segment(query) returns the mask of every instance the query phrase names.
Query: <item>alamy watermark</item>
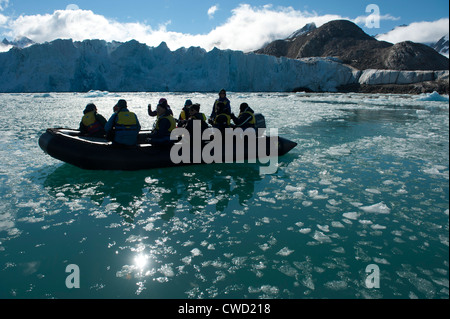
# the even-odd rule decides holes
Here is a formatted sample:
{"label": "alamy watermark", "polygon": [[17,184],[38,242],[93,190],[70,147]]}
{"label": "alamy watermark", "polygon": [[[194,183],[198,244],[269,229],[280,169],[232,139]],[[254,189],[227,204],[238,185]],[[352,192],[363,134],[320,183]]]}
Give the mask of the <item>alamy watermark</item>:
{"label": "alamy watermark", "polygon": [[65,270],[66,273],[71,273],[66,277],[65,284],[68,289],[79,288],[80,288],[80,269],[78,265],[74,264],[68,264]]}
{"label": "alamy watermark", "polygon": [[367,288],[371,289],[376,288],[380,288],[380,269],[378,265],[374,264],[370,264],[366,267],[365,271],[367,276],[366,277],[365,284]]}
{"label": "alamy watermark", "polygon": [[[183,164],[202,163],[244,163],[246,159],[248,163],[256,163],[257,159],[262,164],[269,164],[269,166],[260,166],[260,174],[272,174],[277,171],[278,159],[278,129],[270,128],[270,136],[263,136],[265,129],[258,129],[257,131],[252,129],[243,130],[240,128],[226,128],[223,135],[220,130],[212,128],[205,129],[202,134],[200,121],[194,121],[193,125],[193,129],[191,133],[185,128],[177,128],[172,131],[170,136],[171,140],[177,140],[181,137],[181,143],[177,143],[171,148],[170,155],[171,160],[174,164],[185,163]],[[209,142],[202,146],[203,142]]]}
{"label": "alamy watermark", "polygon": [[367,16],[366,20],[365,25],[368,28],[380,28],[380,9],[378,5],[374,4],[368,4],[366,8],[366,13],[371,13]]}

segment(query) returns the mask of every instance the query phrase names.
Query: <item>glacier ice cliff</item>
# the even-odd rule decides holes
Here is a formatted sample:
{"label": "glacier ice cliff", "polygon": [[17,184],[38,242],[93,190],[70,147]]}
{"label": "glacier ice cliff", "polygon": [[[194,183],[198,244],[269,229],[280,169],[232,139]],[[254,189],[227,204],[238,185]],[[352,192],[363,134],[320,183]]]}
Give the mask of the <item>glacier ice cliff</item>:
{"label": "glacier ice cliff", "polygon": [[48,43],[36,44],[26,48],[14,48],[6,52],[0,53],[0,92],[87,92],[91,90],[118,92],[193,92],[215,92],[223,88],[237,92],[283,92],[297,90],[309,90],[315,92],[336,92],[340,87],[348,85],[397,84],[407,84],[425,81],[431,81],[442,78],[448,82],[448,70],[436,72],[428,71],[359,70],[344,64],[338,58],[311,58],[293,59],[238,51],[214,49],[208,52],[200,47],[181,48],[172,52],[163,41],[158,47],[150,47],[134,40],[124,43],[95,40],[87,40],[80,42],[59,39]]}
{"label": "glacier ice cliff", "polygon": [[23,49],[15,48],[0,54],[0,92],[65,92],[69,91],[82,92],[92,90],[115,91],[119,92],[130,91],[217,91],[223,88],[233,91],[291,91],[297,88],[304,88],[313,91],[335,91],[338,86],[355,82],[355,70],[332,59],[322,58],[310,58],[299,60],[227,50],[214,49],[208,53],[200,47],[182,48],[172,52],[163,41],[158,47],[150,47],[133,40],[125,43],[107,42],[100,40],[87,40],[80,42],[69,40],[56,40],[49,43],[39,44]]}
{"label": "glacier ice cliff", "polygon": [[396,84],[400,85],[405,84],[410,84],[424,82],[428,81],[443,80],[448,79],[449,74],[448,70],[438,71],[409,71],[387,70],[367,69],[362,72],[358,80],[359,84],[375,85]]}

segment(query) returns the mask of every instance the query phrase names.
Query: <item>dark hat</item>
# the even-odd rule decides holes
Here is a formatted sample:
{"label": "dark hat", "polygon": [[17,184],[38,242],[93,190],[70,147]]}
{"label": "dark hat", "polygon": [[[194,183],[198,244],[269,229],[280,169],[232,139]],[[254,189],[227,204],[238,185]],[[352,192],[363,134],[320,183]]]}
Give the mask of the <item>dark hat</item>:
{"label": "dark hat", "polygon": [[96,108],[95,104],[91,103],[90,103],[85,107],[84,114],[85,114],[89,112],[97,110],[96,109]]}
{"label": "dark hat", "polygon": [[158,106],[167,106],[168,104],[167,100],[165,98],[161,98],[159,101]]}
{"label": "dark hat", "polygon": [[226,94],[226,93],[225,89],[221,89],[223,90],[220,90],[219,94],[223,93]]}
{"label": "dark hat", "polygon": [[240,103],[240,110],[243,111],[249,107],[250,106],[246,103],[242,103],[241,105]]}
{"label": "dark hat", "polygon": [[127,108],[127,102],[125,100],[121,99],[121,101],[120,99],[116,105],[116,107],[120,108],[118,109]]}
{"label": "dark hat", "polygon": [[190,109],[194,109],[195,111],[199,112],[200,108],[200,104],[196,103],[192,105],[191,104]]}

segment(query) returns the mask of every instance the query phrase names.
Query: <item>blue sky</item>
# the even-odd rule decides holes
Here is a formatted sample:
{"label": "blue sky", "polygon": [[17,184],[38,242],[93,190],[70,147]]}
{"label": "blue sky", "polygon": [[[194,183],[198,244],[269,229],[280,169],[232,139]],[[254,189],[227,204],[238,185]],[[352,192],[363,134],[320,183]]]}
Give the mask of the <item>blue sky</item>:
{"label": "blue sky", "polygon": [[[276,0],[259,1],[253,0],[202,1],[168,0],[151,1],[139,0],[120,1],[116,0],[41,0],[37,1],[21,0],[0,0],[0,37],[11,39],[22,36],[26,36],[37,42],[51,41],[57,38],[71,38],[78,41],[88,38],[123,41],[134,39],[152,46],[157,45],[164,40],[172,50],[182,46],[201,46],[208,50],[216,46],[222,49],[233,49],[247,51],[256,49],[269,41],[287,36],[307,23],[314,22],[319,26],[333,19],[348,19],[358,24],[367,34],[376,35],[381,39],[392,42],[408,40],[419,42],[429,42],[436,41],[448,32],[449,4],[447,0],[367,1],[359,0],[337,1],[327,0],[323,1],[311,0],[298,1]],[[369,18],[374,18],[376,13],[372,10],[366,11],[368,4],[375,4],[379,14],[379,25],[366,25]],[[410,25],[405,27],[391,31],[400,25]]]}

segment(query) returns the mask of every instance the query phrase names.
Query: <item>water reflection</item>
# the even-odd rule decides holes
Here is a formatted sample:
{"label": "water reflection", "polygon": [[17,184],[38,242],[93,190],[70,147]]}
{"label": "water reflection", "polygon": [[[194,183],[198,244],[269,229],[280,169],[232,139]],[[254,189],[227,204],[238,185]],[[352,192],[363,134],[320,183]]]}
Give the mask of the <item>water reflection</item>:
{"label": "water reflection", "polygon": [[72,203],[87,199],[91,206],[85,209],[101,211],[106,214],[113,211],[123,217],[126,222],[133,223],[139,214],[150,211],[157,212],[162,219],[169,220],[178,212],[187,212],[191,214],[202,211],[208,206],[213,206],[215,211],[224,211],[235,197],[241,206],[245,206],[247,201],[254,195],[255,183],[262,178],[259,172],[259,166],[255,164],[220,164],[189,166],[164,169],[131,172],[115,171],[91,171],[83,170],[64,163],[46,178],[44,185],[48,192],[58,200]]}

